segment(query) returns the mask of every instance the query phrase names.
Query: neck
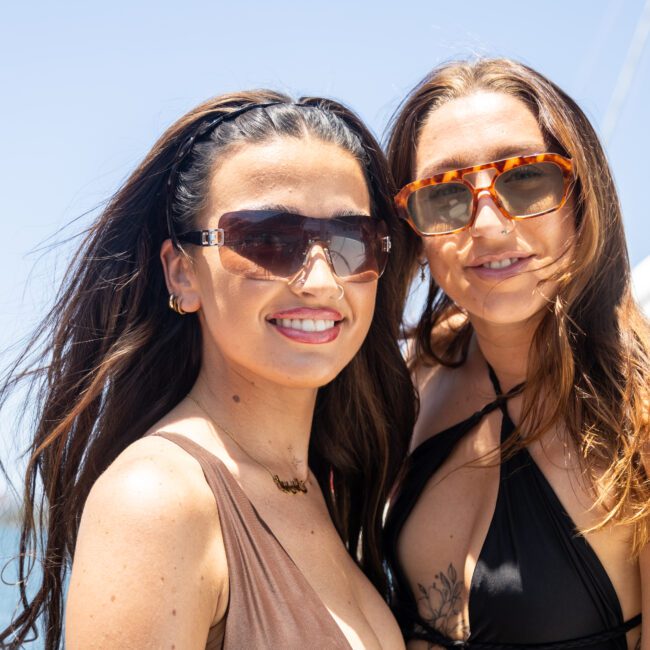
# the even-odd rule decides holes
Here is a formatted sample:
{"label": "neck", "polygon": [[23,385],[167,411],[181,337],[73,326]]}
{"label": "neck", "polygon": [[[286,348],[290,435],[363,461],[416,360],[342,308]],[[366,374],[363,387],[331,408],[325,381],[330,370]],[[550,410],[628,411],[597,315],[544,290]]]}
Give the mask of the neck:
{"label": "neck", "polygon": [[252,377],[236,369],[228,368],[224,363],[204,363],[190,395],[206,413],[221,436],[232,438],[244,453],[273,472],[303,479],[308,475],[308,454],[310,434],[317,388],[288,387],[265,381],[257,376]]}
{"label": "neck", "polygon": [[499,379],[503,391],[506,392],[526,379],[528,364],[528,359],[533,337],[539,321],[531,319],[522,323],[502,324],[497,324],[473,318],[472,323],[475,333],[476,345],[480,353],[495,371]]}

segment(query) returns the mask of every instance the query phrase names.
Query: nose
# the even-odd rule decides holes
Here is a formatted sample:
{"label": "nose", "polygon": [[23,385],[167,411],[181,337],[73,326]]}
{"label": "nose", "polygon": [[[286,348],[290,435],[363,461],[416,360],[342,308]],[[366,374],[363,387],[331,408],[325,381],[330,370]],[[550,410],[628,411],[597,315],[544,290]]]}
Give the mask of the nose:
{"label": "nose", "polygon": [[311,296],[323,299],[337,299],[341,296],[340,286],[332,266],[329,251],[322,243],[314,243],[310,247],[306,255],[303,266],[294,278],[290,280],[289,285],[293,292],[302,296]]}
{"label": "nose", "polygon": [[474,237],[498,238],[511,233],[515,226],[514,222],[503,213],[488,190],[486,189],[478,191],[475,217],[469,232]]}

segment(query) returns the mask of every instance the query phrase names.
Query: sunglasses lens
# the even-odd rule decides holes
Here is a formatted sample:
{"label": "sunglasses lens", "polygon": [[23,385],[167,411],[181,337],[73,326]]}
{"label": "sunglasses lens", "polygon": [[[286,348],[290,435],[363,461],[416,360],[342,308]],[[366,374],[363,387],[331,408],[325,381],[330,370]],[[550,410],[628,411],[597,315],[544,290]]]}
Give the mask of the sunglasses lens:
{"label": "sunglasses lens", "polygon": [[366,217],[344,217],[326,221],[326,228],[330,233],[327,245],[334,270],[338,277],[354,282],[367,282],[375,280],[381,275],[387,263],[388,253],[382,239],[387,235],[387,228],[384,222]]}
{"label": "sunglasses lens", "polygon": [[334,272],[341,278],[351,281],[362,282],[374,280],[382,273],[388,254],[382,250],[379,231],[386,228],[384,223],[368,217],[347,217],[327,219],[310,218],[295,214],[269,211],[240,211],[221,215],[218,226],[224,230],[224,243],[220,248],[220,261],[225,270],[233,274],[253,279],[286,279],[297,273],[303,265],[310,247],[317,243],[328,249]]}
{"label": "sunglasses lens", "polygon": [[469,223],[471,216],[473,195],[469,188],[462,183],[452,182],[447,182],[423,187],[414,192],[409,196],[407,205],[408,211],[418,230],[425,234],[444,234],[463,228]]}
{"label": "sunglasses lens", "polygon": [[562,202],[565,192],[564,176],[561,167],[551,162],[538,162],[519,166],[500,174],[495,183],[495,190],[501,201],[504,210],[512,217],[527,217],[550,211],[557,208]]}
{"label": "sunglasses lens", "polygon": [[223,214],[219,221],[219,227],[224,229],[224,245],[220,247],[220,260],[224,269],[233,274],[254,279],[272,279],[276,277],[288,277],[298,270],[302,262],[302,248],[303,237],[301,219],[298,215],[259,211],[242,211]]}

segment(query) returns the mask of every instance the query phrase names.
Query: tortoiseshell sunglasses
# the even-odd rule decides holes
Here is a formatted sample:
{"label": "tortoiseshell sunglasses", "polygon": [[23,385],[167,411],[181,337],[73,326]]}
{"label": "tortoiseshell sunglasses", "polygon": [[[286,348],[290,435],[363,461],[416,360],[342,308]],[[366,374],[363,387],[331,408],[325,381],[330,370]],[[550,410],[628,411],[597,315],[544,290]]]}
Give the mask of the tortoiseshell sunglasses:
{"label": "tortoiseshell sunglasses", "polygon": [[[542,153],[533,155],[515,157],[442,173],[432,177],[414,181],[404,186],[394,199],[400,214],[420,236],[431,236],[451,234],[470,228],[476,217],[478,197],[487,191],[504,216],[515,221],[540,216],[561,208],[566,201],[574,180],[571,160],[561,155],[552,153]],[[489,169],[495,169],[488,187],[477,188],[465,177]]]}

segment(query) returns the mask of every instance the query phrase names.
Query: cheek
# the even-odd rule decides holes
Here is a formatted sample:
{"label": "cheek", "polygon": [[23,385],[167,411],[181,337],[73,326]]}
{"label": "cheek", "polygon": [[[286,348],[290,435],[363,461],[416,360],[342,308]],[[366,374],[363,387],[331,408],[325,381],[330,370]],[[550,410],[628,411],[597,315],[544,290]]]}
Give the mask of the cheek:
{"label": "cheek", "polygon": [[461,243],[458,235],[451,235],[443,237],[425,239],[423,243],[424,251],[426,255],[432,277],[441,288],[447,293],[452,286],[457,283],[460,277],[460,268],[459,255],[461,247]]}
{"label": "cheek", "polygon": [[[533,219],[528,222],[524,221],[519,224],[521,238],[535,250],[540,258],[552,265],[556,262],[562,266],[569,262],[575,243],[575,217],[572,208],[565,208],[559,212]],[[553,270],[559,268],[554,265]]]}
{"label": "cheek", "polygon": [[367,283],[371,286],[359,286],[359,295],[356,301],[359,305],[354,309],[358,314],[357,320],[360,329],[363,333],[362,338],[366,335],[372,321],[376,302],[377,286],[377,282]]}
{"label": "cheek", "polygon": [[201,296],[201,310],[207,322],[217,338],[223,338],[221,334],[229,336],[237,332],[242,332],[251,327],[251,323],[255,318],[264,290],[270,288],[254,281],[225,272],[218,264],[213,263],[209,265],[205,263],[197,267],[199,284]]}
{"label": "cheek", "polygon": [[554,241],[554,250],[556,253],[556,257],[560,257],[563,253],[572,251],[574,247],[576,231],[575,224],[575,215],[572,209],[564,209],[557,213],[551,224],[551,235]]}

